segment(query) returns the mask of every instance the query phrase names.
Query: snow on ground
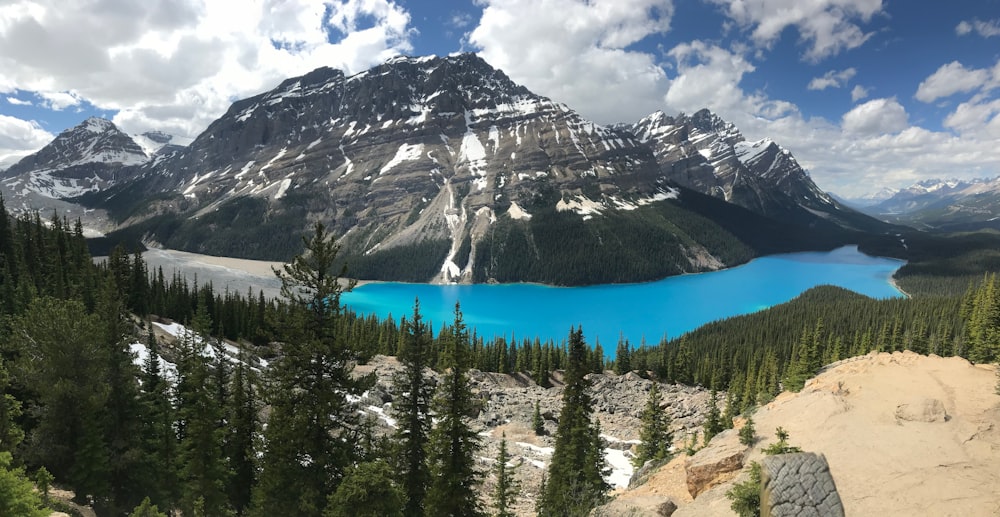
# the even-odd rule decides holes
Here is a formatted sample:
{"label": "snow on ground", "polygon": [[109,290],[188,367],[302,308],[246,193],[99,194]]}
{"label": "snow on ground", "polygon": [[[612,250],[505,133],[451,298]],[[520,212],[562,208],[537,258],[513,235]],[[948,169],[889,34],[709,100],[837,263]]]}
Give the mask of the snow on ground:
{"label": "snow on ground", "polygon": [[[219,342],[208,342],[199,335],[185,326],[175,322],[168,324],[153,322],[154,325],[169,334],[180,340],[187,339],[192,339],[195,344],[201,345],[201,356],[216,359],[223,359],[233,364],[240,364],[240,349],[237,347],[225,342],[221,342],[221,350],[217,349]],[[267,361],[259,359],[260,367],[266,368],[268,365]],[[251,362],[245,364],[255,370],[259,367]]]}
{"label": "snow on ground", "polygon": [[509,214],[512,219],[519,220],[529,220],[532,216],[521,208],[516,202],[512,202],[507,213]]}
{"label": "snow on ground", "polygon": [[376,406],[368,406],[364,408],[367,412],[372,413],[376,415],[390,427],[395,428],[397,427],[397,421],[393,418],[387,414],[385,408]]}
{"label": "snow on ground", "polygon": [[604,457],[609,467],[611,467],[611,472],[605,480],[615,488],[627,488],[633,473],[634,469],[631,463],[631,454],[618,449],[605,448],[604,451]]}
{"label": "snow on ground", "polygon": [[286,178],[281,181],[278,190],[274,197],[275,200],[280,199],[284,196],[286,192],[291,185],[292,181],[290,178]]}
{"label": "snow on ground", "polygon": [[[136,342],[129,345],[131,353],[133,354],[133,363],[141,368],[144,366],[149,355],[149,351],[145,344]],[[162,358],[162,356],[158,356],[158,359],[161,375],[172,384],[176,383],[178,377],[176,365]]]}
{"label": "snow on ground", "polygon": [[557,211],[564,211],[571,210],[578,214],[583,216],[594,215],[599,215],[604,208],[601,204],[582,195],[579,195],[568,201],[561,199],[557,202],[556,207]]}

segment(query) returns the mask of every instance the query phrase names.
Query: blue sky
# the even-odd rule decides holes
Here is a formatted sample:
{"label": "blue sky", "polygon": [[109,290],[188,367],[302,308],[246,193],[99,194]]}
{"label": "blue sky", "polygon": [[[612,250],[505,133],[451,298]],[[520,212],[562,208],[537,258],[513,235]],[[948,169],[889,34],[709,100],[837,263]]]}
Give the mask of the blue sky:
{"label": "blue sky", "polygon": [[529,89],[564,103],[599,123],[631,122],[658,109],[670,114],[708,108],[737,125],[749,140],[770,137],[793,153],[822,187],[848,196],[936,177],[993,177],[1000,171],[1000,0],[915,1],[911,0],[295,0],[96,0],[92,1],[12,0],[0,6],[0,161],[38,149],[63,130],[94,114],[109,118],[129,133],[159,130],[193,138],[237,99],[267,90],[284,79],[326,64],[354,74],[398,54],[419,55],[474,51]]}

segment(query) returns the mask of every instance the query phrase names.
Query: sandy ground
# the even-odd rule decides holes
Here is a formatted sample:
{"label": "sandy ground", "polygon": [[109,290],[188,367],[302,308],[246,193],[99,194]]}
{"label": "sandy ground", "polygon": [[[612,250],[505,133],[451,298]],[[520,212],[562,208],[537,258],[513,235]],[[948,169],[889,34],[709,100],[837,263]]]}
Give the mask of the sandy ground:
{"label": "sandy ground", "polygon": [[[848,516],[1000,516],[1000,395],[995,394],[996,366],[971,364],[960,358],[927,357],[907,352],[872,354],[836,363],[808,383],[800,394],[785,393],[753,414],[758,435],[762,437],[747,460],[760,460],[760,448],[775,441],[774,431],[779,425],[790,433],[790,443],[826,456]],[[734,516],[724,495],[731,482],[708,491],[693,502],[683,494],[684,473],[674,461],[640,491],[673,496],[682,507],[675,515]]]}
{"label": "sandy ground", "polygon": [[150,249],[142,254],[150,271],[162,266],[165,277],[169,280],[177,270],[192,283],[196,276],[199,283],[212,281],[215,292],[223,292],[226,288],[244,295],[250,287],[256,292],[262,289],[266,297],[278,297],[280,290],[280,283],[271,268],[280,268],[284,263],[212,256],[165,249]]}

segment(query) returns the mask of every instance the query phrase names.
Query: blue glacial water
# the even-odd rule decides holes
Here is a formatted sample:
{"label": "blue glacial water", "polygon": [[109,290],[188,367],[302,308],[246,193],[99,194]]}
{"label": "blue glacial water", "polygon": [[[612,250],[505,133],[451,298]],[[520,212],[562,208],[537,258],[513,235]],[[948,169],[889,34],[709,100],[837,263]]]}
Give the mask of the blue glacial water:
{"label": "blue glacial water", "polygon": [[644,338],[648,344],[657,344],[663,336],[676,337],[711,321],[753,312],[788,301],[812,287],[826,284],[839,286],[877,299],[903,296],[890,282],[891,276],[904,262],[899,260],[867,256],[859,252],[856,246],[846,246],[829,252],[808,252],[761,257],[741,266],[721,271],[672,277],[649,283],[600,285],[581,287],[555,287],[532,284],[470,285],[440,285],[372,282],[343,295],[342,302],[349,308],[363,314],[377,314],[380,318],[412,315],[414,299],[419,298],[421,313],[437,333],[443,323],[452,322],[455,302],[459,301],[466,323],[486,339],[501,335],[521,341],[525,337],[558,342],[566,339],[571,326],[582,325],[587,343],[592,346],[599,341],[607,354],[612,354],[621,334],[636,347]]}

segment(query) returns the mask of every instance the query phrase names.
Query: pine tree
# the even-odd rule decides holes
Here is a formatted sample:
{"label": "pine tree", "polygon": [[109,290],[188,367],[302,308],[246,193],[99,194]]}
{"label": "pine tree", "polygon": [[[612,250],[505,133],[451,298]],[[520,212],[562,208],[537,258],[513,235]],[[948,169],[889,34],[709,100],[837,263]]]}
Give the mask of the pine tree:
{"label": "pine tree", "polygon": [[630,357],[631,354],[630,345],[627,339],[622,336],[620,336],[616,351],[615,362],[615,374],[622,375],[631,371],[632,367]]}
{"label": "pine tree", "polygon": [[503,432],[499,450],[492,473],[496,479],[492,495],[492,501],[496,517],[514,517],[513,506],[520,493],[520,483],[515,477],[510,463],[511,459],[507,449],[507,440]]}
{"label": "pine tree", "polygon": [[282,284],[281,293],[285,300],[284,309],[276,323],[277,338],[282,342],[282,356],[269,366],[264,400],[271,408],[264,437],[264,447],[259,480],[253,491],[253,514],[264,516],[290,514],[311,517],[320,517],[327,503],[327,496],[333,492],[357,453],[355,436],[360,429],[357,407],[348,397],[360,396],[373,381],[370,376],[355,378],[351,376],[353,353],[337,329],[342,313],[340,294],[353,287],[353,281],[343,285],[340,280],[347,270],[334,271],[339,247],[321,224],[317,223],[311,238],[303,239],[306,251],[275,272]]}
{"label": "pine tree", "polygon": [[149,490],[148,495],[154,505],[168,510],[174,508],[177,502],[179,495],[176,467],[177,437],[174,427],[174,410],[171,398],[170,385],[161,370],[159,346],[153,330],[152,323],[148,323],[147,357],[144,362],[141,377],[141,387],[139,399],[144,417],[140,433],[143,439],[143,456],[146,465],[142,472]]}
{"label": "pine tree", "polygon": [[2,355],[0,355],[0,452],[11,452],[23,441],[24,433],[17,423],[22,414],[22,404],[10,392],[10,377]]}
{"label": "pine tree", "polygon": [[541,414],[539,401],[536,400],[533,413],[532,420],[532,426],[534,433],[538,436],[545,434],[544,421]]}
{"label": "pine tree", "polygon": [[431,481],[426,497],[425,514],[429,516],[483,516],[476,491],[481,482],[480,475],[475,468],[476,454],[480,447],[479,435],[469,426],[476,409],[467,374],[468,364],[468,335],[459,306],[456,302],[454,321],[442,354],[442,365],[447,369],[432,405],[438,421],[430,435],[428,460]]}
{"label": "pine tree", "polygon": [[[180,481],[180,507],[184,513],[190,515],[199,507],[209,515],[226,515],[230,511],[225,489],[230,474],[223,456],[224,429],[219,425],[223,407],[216,398],[217,391],[211,365],[203,353],[207,336],[188,333],[183,339],[181,357],[178,363],[177,412],[180,437],[178,452],[178,469]],[[206,307],[201,304],[192,326],[202,332],[210,327]]]}
{"label": "pine tree", "polygon": [[260,410],[255,391],[256,377],[252,369],[245,365],[249,357],[241,347],[240,360],[233,372],[230,391],[231,399],[227,409],[228,432],[225,442],[225,451],[231,476],[227,485],[227,495],[236,515],[245,515],[251,501],[251,491],[257,480],[257,467],[255,443],[255,436],[260,430],[258,415]]}
{"label": "pine tree", "polygon": [[109,476],[109,492],[106,498],[99,499],[94,503],[97,509],[112,515],[122,514],[133,508],[152,487],[142,481],[141,471],[146,466],[142,464],[142,412],[137,381],[140,372],[134,365],[128,343],[130,335],[130,325],[126,311],[120,300],[118,289],[108,281],[102,289],[97,308],[104,327],[103,342],[106,348],[102,356],[106,361],[104,382],[107,388],[106,402],[100,415],[103,419],[104,440],[107,445]]}
{"label": "pine tree", "polygon": [[641,416],[640,442],[637,448],[636,455],[632,461],[635,468],[640,468],[648,461],[666,460],[672,456],[670,449],[673,443],[673,436],[670,426],[671,422],[670,417],[664,410],[658,384],[654,382],[650,390],[646,405]]}
{"label": "pine tree", "polygon": [[149,497],[145,497],[139,505],[135,507],[128,517],[167,517],[167,515],[159,510],[158,506],[152,503]]}
{"label": "pine tree", "polygon": [[721,414],[718,405],[718,394],[714,387],[711,391],[707,413],[705,421],[703,425],[703,442],[706,446],[716,434],[721,432],[724,428],[722,421]]}
{"label": "pine tree", "polygon": [[347,474],[334,493],[330,495],[324,517],[404,517],[404,493],[393,479],[394,474],[389,464],[382,460],[361,463],[348,470]]}
{"label": "pine tree", "polygon": [[404,514],[410,516],[424,515],[426,493],[430,482],[430,475],[426,461],[428,436],[431,424],[430,406],[433,390],[432,381],[425,374],[425,369],[429,367],[430,355],[430,340],[427,328],[419,311],[419,301],[415,301],[412,319],[404,321],[403,339],[398,358],[405,369],[392,380],[397,403],[393,405],[398,424],[396,435],[400,453],[398,457],[399,464],[397,470],[404,495]]}
{"label": "pine tree", "polygon": [[45,517],[51,514],[51,510],[45,508],[39,493],[35,491],[32,483],[27,477],[23,468],[12,468],[12,457],[10,452],[0,450],[0,515],[23,517]]}
{"label": "pine tree", "polygon": [[539,516],[568,516],[583,515],[602,502],[609,487],[603,478],[604,464],[598,426],[590,420],[593,412],[588,382],[585,377],[589,370],[586,360],[587,352],[583,337],[582,329],[571,329],[569,336],[568,355],[564,379],[563,404],[555,437],[555,448],[547,474],[547,481],[538,501]]}
{"label": "pine tree", "polygon": [[739,440],[742,445],[750,446],[754,444],[756,440],[755,427],[752,417],[747,417],[746,423],[744,425],[739,431]]}
{"label": "pine tree", "polygon": [[57,479],[73,488],[79,496],[106,497],[109,492],[109,477],[108,450],[104,439],[103,418],[94,418],[103,413],[107,398],[107,368],[106,347],[102,345],[104,334],[103,325],[97,317],[87,313],[82,303],[45,297],[35,299],[24,313],[12,323],[12,344],[20,352],[21,368],[28,389],[38,396],[31,416],[36,423],[24,445],[27,458],[34,464],[46,466]]}

